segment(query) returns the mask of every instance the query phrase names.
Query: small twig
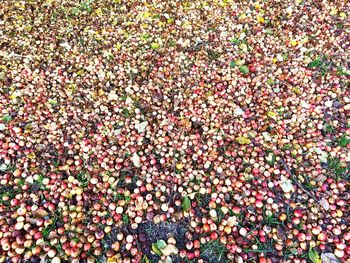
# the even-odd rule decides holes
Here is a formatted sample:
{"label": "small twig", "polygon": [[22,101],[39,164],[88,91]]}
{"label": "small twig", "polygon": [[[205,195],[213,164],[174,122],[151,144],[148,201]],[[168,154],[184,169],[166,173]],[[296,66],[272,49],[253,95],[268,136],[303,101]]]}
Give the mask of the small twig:
{"label": "small twig", "polygon": [[203,46],[208,45],[211,43],[209,42],[201,42],[199,43],[198,43],[193,46],[189,47],[183,50],[185,51],[185,52],[198,50],[200,48]]}
{"label": "small twig", "polygon": [[[313,195],[302,186],[297,180],[293,180],[301,190],[309,196],[309,197],[318,202],[319,200]],[[286,163],[283,159],[280,159],[280,163],[282,164],[284,168],[290,176],[292,176],[293,179],[294,177]]]}

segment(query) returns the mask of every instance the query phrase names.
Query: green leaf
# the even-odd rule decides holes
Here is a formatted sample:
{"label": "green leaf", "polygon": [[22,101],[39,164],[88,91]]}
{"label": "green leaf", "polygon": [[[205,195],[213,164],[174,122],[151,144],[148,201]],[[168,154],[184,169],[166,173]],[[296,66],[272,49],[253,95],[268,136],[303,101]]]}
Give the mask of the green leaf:
{"label": "green leaf", "polygon": [[301,95],[301,91],[300,88],[296,87],[293,87],[292,90],[296,95]]}
{"label": "green leaf", "polygon": [[36,157],[36,156],[34,152],[32,152],[26,155],[28,157],[26,158],[33,159]]}
{"label": "green leaf", "polygon": [[235,67],[236,65],[235,61],[231,61],[230,64],[231,67]]}
{"label": "green leaf", "polygon": [[240,136],[241,137],[237,137],[236,140],[239,144],[243,145],[250,144],[251,142],[251,140],[250,139],[246,137]]}
{"label": "green leaf", "polygon": [[147,33],[143,34],[141,34],[140,37],[141,39],[147,41],[149,39],[150,35]]}
{"label": "green leaf", "polygon": [[276,120],[277,116],[275,112],[269,111],[267,114],[267,116],[275,120]]}
{"label": "green leaf", "polygon": [[191,205],[191,201],[189,197],[187,196],[185,196],[182,202],[182,207],[183,211],[187,211],[186,212],[190,209]]}
{"label": "green leaf", "polygon": [[82,69],[78,71],[77,74],[79,76],[83,75],[85,73],[84,69]]}
{"label": "green leaf", "polygon": [[320,58],[316,58],[316,59],[309,63],[308,66],[310,68],[312,68],[317,67],[317,68],[321,66],[322,64],[322,62]]}
{"label": "green leaf", "polygon": [[327,123],[326,123],[323,128],[324,133],[328,134],[329,133],[333,133],[335,131],[335,127],[334,127],[331,125]]}
{"label": "green leaf", "polygon": [[344,148],[347,147],[348,144],[350,144],[350,136],[349,138],[345,135],[343,135],[343,136],[337,139],[337,144],[342,147]]}
{"label": "green leaf", "polygon": [[167,245],[165,241],[163,240],[158,240],[156,243],[156,245],[159,250],[164,249]]}
{"label": "green leaf", "polygon": [[145,255],[144,254],[142,261],[142,263],[150,263],[150,262],[147,256]]}
{"label": "green leaf", "polygon": [[158,249],[156,243],[153,243],[152,246],[152,251],[159,256],[162,256],[162,252]]}
{"label": "green leaf", "polygon": [[30,133],[33,127],[34,126],[30,123],[26,124],[24,131],[25,129],[25,133]]}
{"label": "green leaf", "polygon": [[266,28],[265,33],[269,35],[273,35],[273,30],[269,29],[267,29]]}
{"label": "green leaf", "polygon": [[158,240],[157,242],[152,244],[152,251],[159,256],[163,255],[162,254],[161,249],[164,249],[167,245],[165,241],[163,240]]}
{"label": "green leaf", "polygon": [[10,115],[6,115],[2,117],[2,119],[4,122],[8,122],[12,120],[12,117]]}
{"label": "green leaf", "polygon": [[246,61],[242,60],[239,59],[235,61],[235,64],[238,66],[243,66],[245,62]]}
{"label": "green leaf", "polygon": [[235,44],[239,44],[240,40],[237,38],[233,38],[235,39],[231,39],[230,42]]}
{"label": "green leaf", "polygon": [[308,253],[308,256],[310,260],[314,263],[322,263],[321,259],[317,252],[312,248],[311,247]]}
{"label": "green leaf", "polygon": [[274,85],[275,82],[274,81],[272,78],[269,78],[267,81],[267,82],[270,86]]}
{"label": "green leaf", "polygon": [[52,105],[57,105],[57,100],[50,99],[49,101],[48,99],[48,103]]}
{"label": "green leaf", "polygon": [[151,48],[154,50],[156,50],[160,48],[160,44],[155,42],[156,43],[152,43],[151,46]]}
{"label": "green leaf", "polygon": [[79,8],[75,7],[74,7],[70,9],[70,13],[74,16],[78,16],[80,13],[81,12]]}
{"label": "green leaf", "polygon": [[338,67],[337,71],[337,75],[340,76],[350,76],[350,69],[346,69],[341,67]]}
{"label": "green leaf", "polygon": [[240,72],[244,74],[248,74],[249,72],[249,68],[246,66],[240,66],[239,68]]}

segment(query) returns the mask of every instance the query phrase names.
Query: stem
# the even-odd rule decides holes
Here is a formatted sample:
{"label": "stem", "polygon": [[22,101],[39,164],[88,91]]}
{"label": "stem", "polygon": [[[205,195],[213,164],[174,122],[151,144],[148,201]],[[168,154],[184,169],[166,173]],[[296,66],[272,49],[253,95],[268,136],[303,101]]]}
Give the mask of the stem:
{"label": "stem", "polygon": [[319,200],[313,195],[308,191],[296,180],[294,175],[291,172],[285,161],[282,159],[280,159],[280,163],[282,164],[284,168],[291,177],[292,177],[294,183],[295,182],[298,186],[299,188],[311,198],[316,201],[318,202]]}

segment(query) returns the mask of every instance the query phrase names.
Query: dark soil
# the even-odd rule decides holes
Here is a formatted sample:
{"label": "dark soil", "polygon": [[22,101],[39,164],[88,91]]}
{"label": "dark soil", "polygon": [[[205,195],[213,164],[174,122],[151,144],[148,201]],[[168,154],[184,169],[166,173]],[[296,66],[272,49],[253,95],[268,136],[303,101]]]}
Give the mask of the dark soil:
{"label": "dark soil", "polygon": [[[153,243],[155,243],[159,240],[163,240],[166,241],[169,237],[173,236],[176,241],[176,247],[180,250],[185,249],[186,241],[186,234],[188,231],[187,227],[189,223],[185,220],[177,223],[167,222],[162,222],[158,224],[154,224],[153,222],[147,222],[139,226],[137,230],[138,238],[138,242],[142,251],[147,257],[151,262],[158,262],[160,258],[158,255],[151,253],[152,249],[151,248]],[[174,263],[179,263],[184,261],[177,255],[170,255]]]}

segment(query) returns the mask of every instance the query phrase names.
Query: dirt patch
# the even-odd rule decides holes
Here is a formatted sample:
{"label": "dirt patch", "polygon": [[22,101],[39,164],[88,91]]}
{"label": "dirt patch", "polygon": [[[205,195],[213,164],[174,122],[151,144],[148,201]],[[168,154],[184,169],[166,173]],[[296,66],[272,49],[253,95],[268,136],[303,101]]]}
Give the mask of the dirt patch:
{"label": "dirt patch", "polygon": [[[159,240],[163,239],[165,242],[171,236],[175,237],[176,242],[176,246],[179,250],[184,249],[187,241],[186,236],[187,231],[188,233],[188,220],[184,220],[176,223],[168,222],[162,222],[158,224],[154,224],[153,222],[147,222],[142,224],[135,230],[138,237],[137,241],[142,251],[147,257],[151,262],[157,262],[161,258],[156,255],[151,253],[151,248],[153,243],[155,243]],[[170,255],[174,263],[183,262],[179,256],[180,255]]]}

